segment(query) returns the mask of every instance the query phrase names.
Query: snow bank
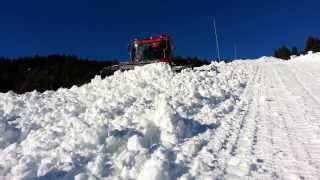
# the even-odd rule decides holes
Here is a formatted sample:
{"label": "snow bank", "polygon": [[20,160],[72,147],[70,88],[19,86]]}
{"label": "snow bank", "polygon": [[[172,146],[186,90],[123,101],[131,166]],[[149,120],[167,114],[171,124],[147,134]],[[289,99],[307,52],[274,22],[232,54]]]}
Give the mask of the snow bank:
{"label": "snow bank", "polygon": [[298,56],[292,58],[292,60],[299,61],[320,61],[320,52],[315,52],[309,51],[306,55],[302,55]]}
{"label": "snow bank", "polygon": [[184,154],[196,154],[206,142],[202,140],[197,143],[188,144],[189,139],[193,139],[212,131],[219,127],[224,116],[232,112],[240,99],[240,95],[245,87],[249,78],[248,74],[252,71],[245,63],[235,62],[230,64],[216,63],[191,70],[186,70],[177,74],[171,71],[170,66],[161,64],[154,64],[138,67],[134,70],[121,73],[117,72],[112,76],[102,79],[97,75],[90,83],[83,86],[41,93],[33,92],[18,95],[11,92],[0,95],[0,179],[28,179],[41,178],[92,179],[107,177],[111,179],[170,179],[199,177],[199,167],[192,162],[184,162]]}

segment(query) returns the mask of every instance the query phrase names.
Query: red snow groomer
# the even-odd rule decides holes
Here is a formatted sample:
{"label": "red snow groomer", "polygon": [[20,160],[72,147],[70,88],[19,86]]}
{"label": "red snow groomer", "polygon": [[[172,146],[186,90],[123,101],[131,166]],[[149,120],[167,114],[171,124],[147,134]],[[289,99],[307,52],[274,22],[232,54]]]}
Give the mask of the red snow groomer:
{"label": "red snow groomer", "polygon": [[142,66],[147,64],[160,62],[167,63],[171,65],[172,65],[172,52],[173,48],[171,36],[161,35],[157,37],[150,37],[149,39],[145,39],[141,40],[137,39],[133,40],[129,45],[129,48],[128,48],[130,56],[130,61],[126,63],[122,63],[118,65],[114,65],[110,67],[106,67],[100,71],[100,75],[105,76],[102,74],[106,74],[109,75],[114,73],[112,72],[119,70],[124,71],[134,69],[134,67],[138,66]]}
{"label": "red snow groomer", "polygon": [[188,68],[188,66],[178,66],[173,63],[172,52],[173,52],[172,37],[165,35],[161,35],[157,37],[151,37],[147,39],[141,39],[143,40],[136,39],[131,42],[128,49],[130,56],[130,61],[126,63],[120,63],[119,65],[115,65],[103,68],[100,72],[100,75],[103,77],[114,74],[113,73],[118,70],[123,71],[134,69],[134,67],[154,63],[165,63],[170,65],[173,71],[179,72],[183,69]]}
{"label": "red snow groomer", "polygon": [[172,52],[173,48],[171,38],[170,36],[160,35],[162,36],[154,37],[156,38],[151,37],[148,39],[141,40],[135,39],[129,46],[130,53],[131,59],[131,63],[136,64],[146,64],[156,62],[162,62],[171,64],[172,62]]}

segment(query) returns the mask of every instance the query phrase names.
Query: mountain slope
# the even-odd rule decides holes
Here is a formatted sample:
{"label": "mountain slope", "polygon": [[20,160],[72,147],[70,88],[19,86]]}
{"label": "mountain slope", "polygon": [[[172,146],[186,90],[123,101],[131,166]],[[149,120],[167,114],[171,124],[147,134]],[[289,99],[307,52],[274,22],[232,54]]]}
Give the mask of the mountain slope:
{"label": "mountain slope", "polygon": [[114,178],[127,179],[198,179],[211,178],[245,179],[249,177],[256,179],[301,179],[299,178],[316,179],[320,177],[320,132],[319,128],[320,110],[319,84],[320,78],[320,54],[309,54],[287,62],[272,58],[265,57],[254,61],[237,61],[230,63],[217,63],[176,74],[171,71],[169,66],[161,64],[152,64],[122,73],[118,72],[104,80],[97,76],[87,85],[42,93],[33,92],[20,95],[12,93],[0,94],[0,175],[1,179],[55,178],[62,179]]}

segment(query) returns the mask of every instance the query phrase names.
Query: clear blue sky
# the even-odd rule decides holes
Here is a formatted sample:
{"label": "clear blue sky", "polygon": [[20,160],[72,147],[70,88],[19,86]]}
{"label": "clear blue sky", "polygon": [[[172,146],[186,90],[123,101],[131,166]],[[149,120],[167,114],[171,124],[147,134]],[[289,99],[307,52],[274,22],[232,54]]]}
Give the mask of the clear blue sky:
{"label": "clear blue sky", "polygon": [[166,0],[126,0],[54,0],[50,1],[42,0],[9,0],[0,2],[0,56],[11,57],[29,56],[37,54],[43,55],[57,53],[74,54],[84,58],[103,59],[128,59],[127,45],[134,37],[147,37],[161,33],[173,35],[176,48],[175,55],[194,56],[211,59],[216,56],[213,31],[213,18],[215,17],[217,23],[222,57],[227,58],[233,57],[233,44],[237,44],[239,56],[243,58],[252,58],[267,55],[272,55],[275,48],[282,45],[295,46],[302,48],[308,35],[320,36],[320,0],[301,1],[275,0],[254,1],[226,0],[221,1],[207,0],[174,1]]}

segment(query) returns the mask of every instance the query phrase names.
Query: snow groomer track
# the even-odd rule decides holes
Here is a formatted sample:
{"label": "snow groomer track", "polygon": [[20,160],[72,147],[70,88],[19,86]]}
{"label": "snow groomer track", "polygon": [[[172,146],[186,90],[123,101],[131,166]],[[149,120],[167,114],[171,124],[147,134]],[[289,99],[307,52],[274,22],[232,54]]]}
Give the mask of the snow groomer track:
{"label": "snow groomer track", "polygon": [[184,70],[180,73],[171,72],[170,66],[159,64],[151,64],[125,72],[117,72],[112,76],[103,79],[96,77],[87,85],[42,93],[34,92],[18,95],[11,92],[0,95],[0,179],[150,179],[320,179],[320,54],[310,54],[287,61],[266,57],[255,60],[240,60],[229,63],[216,63],[191,70]]}

